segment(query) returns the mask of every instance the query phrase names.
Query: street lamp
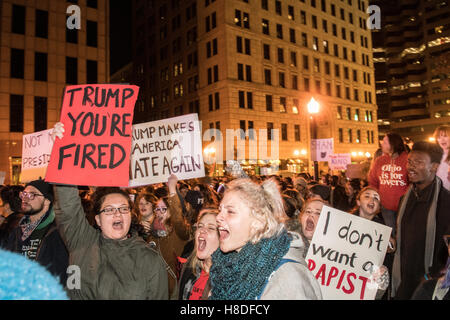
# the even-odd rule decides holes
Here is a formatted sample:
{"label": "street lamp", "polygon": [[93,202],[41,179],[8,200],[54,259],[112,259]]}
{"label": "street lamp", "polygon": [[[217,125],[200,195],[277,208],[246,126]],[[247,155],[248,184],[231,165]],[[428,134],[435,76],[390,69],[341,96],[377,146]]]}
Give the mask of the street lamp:
{"label": "street lamp", "polygon": [[[319,103],[312,97],[310,101],[309,101],[307,105],[308,113],[310,114],[311,126],[311,135],[312,139],[317,139],[317,128],[315,116],[319,111]],[[319,182],[318,162],[316,159],[314,162],[314,179]],[[311,156],[312,158],[312,154],[311,152]]]}

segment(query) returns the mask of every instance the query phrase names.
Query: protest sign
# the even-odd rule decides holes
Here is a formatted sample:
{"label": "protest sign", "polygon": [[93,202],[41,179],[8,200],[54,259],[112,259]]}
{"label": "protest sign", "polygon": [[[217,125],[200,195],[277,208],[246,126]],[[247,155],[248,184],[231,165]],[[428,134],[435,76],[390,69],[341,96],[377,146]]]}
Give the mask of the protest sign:
{"label": "protest sign", "polygon": [[323,206],[306,258],[310,270],[320,283],[323,299],[348,300],[374,300],[377,289],[367,281],[370,275],[369,269],[373,266],[382,266],[391,233],[391,228],[371,221],[327,206]]}
{"label": "protest sign", "polygon": [[70,86],[65,88],[60,121],[64,124],[65,133],[62,139],[57,138],[53,147],[45,181],[66,184],[98,186],[128,186],[129,174],[129,161],[132,139],[132,122],[135,103],[138,95],[139,87],[128,85],[93,84]]}
{"label": "protest sign", "polygon": [[47,130],[41,131],[30,134],[23,135],[21,173],[20,182],[25,183],[45,177],[53,145],[53,141],[51,137],[52,128]]}
{"label": "protest sign", "polygon": [[190,114],[182,116],[133,125],[133,140],[131,152],[130,179],[130,187],[166,182],[171,174],[175,174],[179,180],[197,178],[205,176],[205,172],[202,151],[201,133],[197,114]]}
{"label": "protest sign", "polygon": [[346,170],[348,164],[351,164],[351,155],[346,153],[347,154],[330,154],[328,163],[331,170]]}
{"label": "protest sign", "polygon": [[330,139],[312,139],[311,142],[311,153],[312,161],[328,161],[330,155],[333,154],[334,150],[334,142],[333,138],[328,138]]}

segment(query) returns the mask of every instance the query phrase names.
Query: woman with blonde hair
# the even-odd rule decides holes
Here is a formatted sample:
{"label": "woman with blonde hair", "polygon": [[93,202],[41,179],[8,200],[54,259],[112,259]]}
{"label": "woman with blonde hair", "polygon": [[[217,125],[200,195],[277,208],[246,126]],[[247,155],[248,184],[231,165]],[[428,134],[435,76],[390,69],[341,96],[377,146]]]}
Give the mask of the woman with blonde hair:
{"label": "woman with blonde hair", "polygon": [[181,273],[178,287],[179,287],[178,299],[182,300],[206,300],[210,291],[209,277],[209,273],[212,263],[212,254],[219,248],[219,236],[216,219],[219,212],[216,208],[202,208],[199,213],[197,222],[194,226],[195,232],[194,239],[195,243],[193,251],[183,266]]}
{"label": "woman with blonde hair", "polygon": [[249,179],[238,179],[229,183],[220,205],[217,220],[220,237],[220,248],[212,256],[212,266],[210,271],[211,293],[210,299],[217,300],[289,299],[321,299],[320,288],[317,281],[307,267],[303,254],[305,244],[298,233],[288,233],[283,222],[286,216],[284,212],[282,199],[277,182],[272,179],[266,180],[262,185],[253,182]]}
{"label": "woman with blonde hair", "polygon": [[450,191],[450,152],[449,154],[450,146],[450,126],[446,125],[442,125],[435,129],[434,136],[436,142],[443,150],[443,156],[440,164],[436,174],[442,181],[444,188]]}

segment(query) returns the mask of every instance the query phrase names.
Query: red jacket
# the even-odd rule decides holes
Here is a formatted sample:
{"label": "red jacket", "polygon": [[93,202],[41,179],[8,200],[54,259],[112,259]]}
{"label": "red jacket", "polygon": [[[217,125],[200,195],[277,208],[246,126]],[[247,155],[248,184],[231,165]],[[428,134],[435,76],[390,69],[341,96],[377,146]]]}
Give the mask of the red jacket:
{"label": "red jacket", "polygon": [[384,208],[397,212],[400,198],[406,191],[409,184],[407,172],[407,163],[408,155],[406,152],[402,152],[397,158],[392,159],[390,155],[385,154],[376,159],[374,164],[369,173],[368,179],[369,185],[376,187],[379,191],[381,199],[381,203]]}

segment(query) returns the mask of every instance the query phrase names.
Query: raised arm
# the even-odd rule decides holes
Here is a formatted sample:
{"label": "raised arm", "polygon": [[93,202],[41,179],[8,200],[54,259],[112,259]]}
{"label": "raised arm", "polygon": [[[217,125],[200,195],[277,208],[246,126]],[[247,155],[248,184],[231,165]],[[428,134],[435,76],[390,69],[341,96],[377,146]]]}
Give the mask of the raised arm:
{"label": "raised arm", "polygon": [[170,209],[171,217],[172,224],[177,235],[183,240],[189,240],[190,236],[190,227],[186,222],[182,214],[182,208],[180,200],[178,195],[176,191],[177,179],[175,175],[171,175],[168,180],[169,196],[168,201]]}
{"label": "raised arm", "polygon": [[99,232],[92,227],[87,220],[82,205],[77,186],[59,185],[54,185],[55,197],[55,201],[54,208],[56,217],[56,221],[62,237],[65,241],[69,251],[90,247],[98,238]]}

